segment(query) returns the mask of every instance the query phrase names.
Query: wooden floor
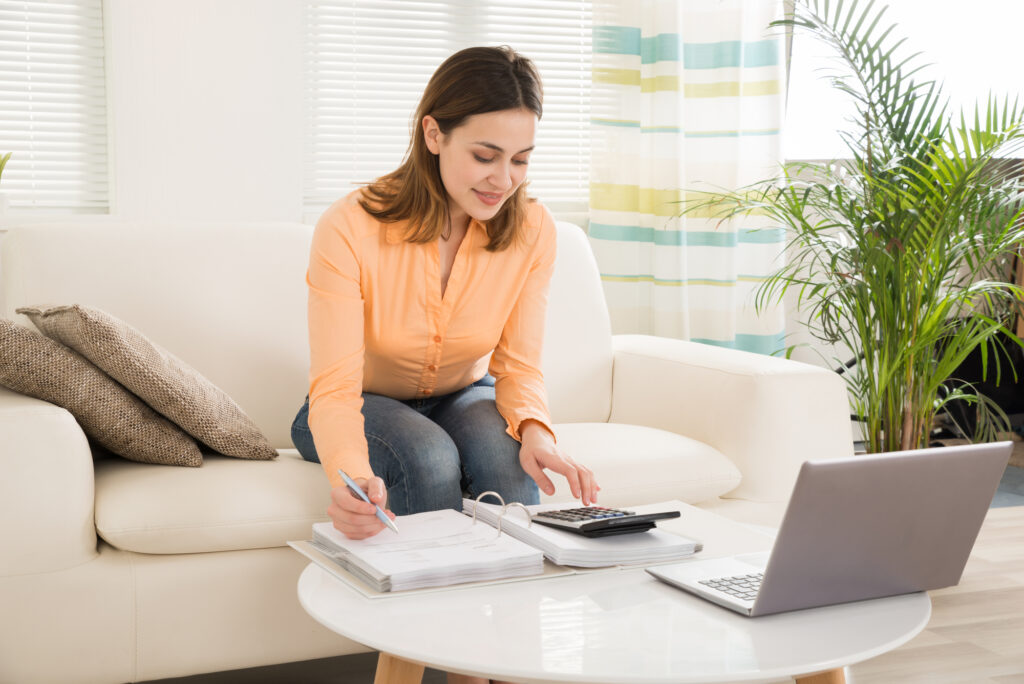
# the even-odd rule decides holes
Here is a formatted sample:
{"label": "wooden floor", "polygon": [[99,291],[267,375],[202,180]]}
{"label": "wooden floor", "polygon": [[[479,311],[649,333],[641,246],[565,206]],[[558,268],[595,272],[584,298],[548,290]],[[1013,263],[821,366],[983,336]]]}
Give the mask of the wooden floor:
{"label": "wooden floor", "polygon": [[[1024,684],[1024,505],[990,509],[959,586],[932,592],[933,613],[927,629],[905,645],[885,655],[847,668],[847,684]],[[301,682],[305,684],[369,684],[372,680],[377,655],[368,653],[350,656],[191,677],[160,680],[160,684],[275,684],[279,682]],[[443,673],[428,669],[423,684],[442,684],[445,680]]]}
{"label": "wooden floor", "polygon": [[1024,684],[1024,506],[990,509],[959,586],[932,592],[933,615],[925,631],[903,646],[887,654],[847,669],[847,684],[1011,684]]}

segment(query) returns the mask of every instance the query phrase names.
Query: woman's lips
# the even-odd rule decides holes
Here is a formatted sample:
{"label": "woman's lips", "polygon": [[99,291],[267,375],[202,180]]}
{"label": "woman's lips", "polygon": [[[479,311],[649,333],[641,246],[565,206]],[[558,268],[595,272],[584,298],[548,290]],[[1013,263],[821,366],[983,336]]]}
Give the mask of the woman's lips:
{"label": "woman's lips", "polygon": [[503,197],[503,193],[486,193],[473,189],[474,192],[482,203],[492,206],[499,204]]}

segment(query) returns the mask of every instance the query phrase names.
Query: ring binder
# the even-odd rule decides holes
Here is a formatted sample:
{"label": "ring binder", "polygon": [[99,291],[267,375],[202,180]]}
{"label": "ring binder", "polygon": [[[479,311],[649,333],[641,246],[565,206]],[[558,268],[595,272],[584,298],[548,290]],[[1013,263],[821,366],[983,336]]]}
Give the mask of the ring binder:
{"label": "ring binder", "polygon": [[477,505],[483,497],[490,495],[498,499],[502,505],[499,513],[498,513],[496,526],[498,535],[500,536],[502,519],[505,513],[510,506],[521,508],[525,513],[528,521],[527,525],[528,529],[532,525],[533,517],[528,508],[523,504],[519,502],[511,502],[506,504],[499,493],[492,491],[480,493],[473,502],[473,510],[472,521],[475,525],[477,518]]}

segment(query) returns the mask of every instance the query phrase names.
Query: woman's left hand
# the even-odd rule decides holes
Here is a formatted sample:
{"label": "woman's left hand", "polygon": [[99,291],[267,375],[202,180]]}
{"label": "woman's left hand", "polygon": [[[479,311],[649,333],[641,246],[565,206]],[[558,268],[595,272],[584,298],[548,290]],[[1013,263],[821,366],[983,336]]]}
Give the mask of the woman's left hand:
{"label": "woman's left hand", "polygon": [[581,501],[586,506],[597,502],[597,493],[600,489],[592,472],[584,466],[578,464],[557,446],[551,433],[538,421],[528,420],[520,424],[521,447],[519,456],[522,468],[537,484],[542,491],[549,495],[554,493],[554,486],[543,470],[548,469],[563,475],[568,482],[573,496]]}

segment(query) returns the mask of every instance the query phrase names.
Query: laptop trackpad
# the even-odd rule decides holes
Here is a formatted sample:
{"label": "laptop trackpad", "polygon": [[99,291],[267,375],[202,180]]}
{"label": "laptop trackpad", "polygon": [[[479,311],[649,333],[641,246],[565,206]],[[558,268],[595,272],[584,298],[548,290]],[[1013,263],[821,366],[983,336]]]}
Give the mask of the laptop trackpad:
{"label": "laptop trackpad", "polygon": [[735,555],[731,558],[736,561],[753,566],[758,571],[762,571],[766,568],[771,551],[764,551],[755,553]]}

